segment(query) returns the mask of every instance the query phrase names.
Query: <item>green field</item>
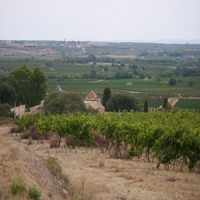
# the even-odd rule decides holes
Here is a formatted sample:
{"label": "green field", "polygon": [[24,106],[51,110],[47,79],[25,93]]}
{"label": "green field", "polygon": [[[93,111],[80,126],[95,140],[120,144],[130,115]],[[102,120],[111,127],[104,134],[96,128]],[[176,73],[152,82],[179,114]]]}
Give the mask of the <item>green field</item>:
{"label": "green field", "polygon": [[[65,91],[84,94],[92,90],[101,95],[105,87],[110,87],[113,93],[128,93],[140,97],[148,97],[173,96],[179,94],[183,96],[200,96],[200,45],[153,44],[137,43],[116,43],[80,42],[73,41],[65,43],[61,41],[16,41],[9,45],[4,41],[0,41],[0,76],[5,75],[19,67],[25,65],[31,68],[38,67],[45,73],[47,81],[47,91],[50,92],[54,91],[58,82]],[[175,86],[170,86],[168,83],[171,78],[176,79],[177,83]],[[30,47],[26,47],[27,43],[31,43]],[[188,85],[192,82],[191,86]]]}
{"label": "green field", "polygon": [[181,99],[181,101],[180,99],[176,105],[176,107],[178,107],[184,109],[200,109],[200,99]]}
{"label": "green field", "polygon": [[71,79],[65,80],[65,79],[61,81],[53,80],[49,80],[47,81],[48,91],[50,92],[55,90],[57,83],[59,83],[63,89],[64,90],[71,92],[82,93],[86,93],[91,90],[93,90],[97,92],[98,93],[102,93],[103,89],[106,87],[110,87],[111,90],[115,93],[123,92],[135,94],[139,94],[144,93],[160,95],[169,94],[177,94],[181,93],[182,94],[196,96],[200,95],[200,78],[199,78],[195,80],[195,84],[192,88],[187,85],[188,80],[184,80],[180,79],[180,83],[179,81],[176,86],[170,86],[167,84],[167,80],[163,79],[162,83],[155,80],[148,80],[140,79],[134,78],[136,79],[131,79],[109,80],[100,80],[98,81],[94,79],[79,79],[69,80]]}

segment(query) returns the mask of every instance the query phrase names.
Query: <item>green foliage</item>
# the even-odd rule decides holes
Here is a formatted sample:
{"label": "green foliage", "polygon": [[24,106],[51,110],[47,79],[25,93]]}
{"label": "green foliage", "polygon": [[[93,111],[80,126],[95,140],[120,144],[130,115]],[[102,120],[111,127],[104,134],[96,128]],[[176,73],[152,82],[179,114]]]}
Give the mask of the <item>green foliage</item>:
{"label": "green foliage", "polygon": [[41,195],[41,192],[35,187],[33,187],[29,189],[28,193],[30,198],[34,200],[39,200]]}
{"label": "green foliage", "polygon": [[26,131],[28,127],[34,124],[35,124],[35,123],[38,117],[39,118],[40,118],[40,114],[37,114],[33,115],[26,115],[22,116],[20,120],[17,121],[17,123],[19,126],[21,130],[22,131]]}
{"label": "green foliage", "polygon": [[85,105],[82,100],[80,96],[76,94],[71,94],[63,92],[56,92],[51,94],[45,99],[44,104],[45,112],[48,113],[56,113],[58,114],[72,112],[77,112],[86,111]]}
{"label": "green foliage", "polygon": [[[177,110],[174,112],[169,112],[165,111],[152,113],[150,112],[127,112],[95,114],[85,113],[68,114],[58,115],[48,115],[26,116],[19,119],[19,124],[23,127],[31,122],[38,127],[42,134],[44,134],[50,130],[58,133],[62,136],[67,136],[72,135],[77,141],[81,141],[88,145],[94,145],[95,141],[92,134],[92,130],[96,130],[98,134],[103,134],[114,145],[119,146],[123,144],[127,144],[130,155],[140,157],[145,149],[149,149],[153,156],[157,159],[159,163],[168,164],[172,163],[175,160],[185,158],[188,160],[188,169],[193,170],[196,166],[198,161],[200,161],[200,117],[198,113]],[[54,164],[54,160],[50,160]]]}
{"label": "green foliage", "polygon": [[194,86],[194,81],[189,81],[188,84],[191,88],[192,87]]}
{"label": "green foliage", "polygon": [[108,101],[111,97],[112,95],[111,96],[111,92],[110,88],[105,88],[103,92],[102,103],[102,104],[105,108]]}
{"label": "green foliage", "polygon": [[106,105],[106,110],[108,111],[112,111],[116,112],[121,111],[128,111],[128,112],[132,110],[133,111],[137,111],[138,109],[138,104],[137,100],[133,97],[128,95],[123,95],[119,94],[117,95],[113,95],[109,100]]}
{"label": "green foliage", "polygon": [[53,175],[54,174],[56,176],[60,177],[62,172],[62,168],[61,168],[60,164],[57,159],[53,157],[49,157],[46,161],[47,166]]}
{"label": "green foliage", "polygon": [[16,93],[15,89],[12,84],[7,81],[0,81],[0,103],[7,103],[11,105],[14,103],[16,97]]}
{"label": "green foliage", "polygon": [[41,72],[39,68],[35,68],[33,71],[29,81],[30,81],[30,89],[31,93],[29,95],[29,103],[27,104],[32,105],[36,105],[40,103],[40,101],[44,99],[46,91],[45,79],[45,75]]}
{"label": "green foliage", "polygon": [[7,104],[0,104],[0,117],[12,117],[12,114],[10,109],[12,108]]}
{"label": "green foliage", "polygon": [[176,79],[171,78],[168,83],[169,85],[174,86],[178,83],[177,82]]}
{"label": "green foliage", "polygon": [[148,112],[148,103],[147,99],[145,99],[144,108],[144,112]]}
{"label": "green foliage", "polygon": [[22,193],[26,192],[26,186],[22,181],[18,180],[14,181],[13,181],[10,187],[12,194],[15,196]]}
{"label": "green foliage", "polygon": [[31,106],[36,105],[43,99],[46,91],[45,81],[45,77],[43,73],[37,68],[36,67],[33,71],[28,68],[24,66],[13,71],[5,78],[0,80],[0,101],[3,103],[7,103],[11,105],[15,102],[18,104],[23,103],[21,104],[26,104],[27,106]]}
{"label": "green foliage", "polygon": [[181,99],[177,102],[176,107],[184,109],[198,109],[199,111],[200,107],[200,99]]}

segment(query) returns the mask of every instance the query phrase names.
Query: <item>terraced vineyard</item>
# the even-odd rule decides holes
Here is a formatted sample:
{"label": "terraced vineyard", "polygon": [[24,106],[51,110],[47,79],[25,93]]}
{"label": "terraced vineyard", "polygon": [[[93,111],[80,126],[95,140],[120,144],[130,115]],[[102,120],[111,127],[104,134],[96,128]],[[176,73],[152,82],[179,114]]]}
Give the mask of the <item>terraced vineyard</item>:
{"label": "terraced vineyard", "polygon": [[168,165],[174,163],[179,163],[181,170],[183,166],[187,166],[190,171],[195,170],[197,164],[200,159],[200,114],[191,112],[184,111],[186,112],[178,112],[174,113],[170,112],[140,113],[139,112],[133,113],[116,113],[94,114],[86,114],[78,113],[74,114],[52,115],[31,115],[22,117],[18,122],[21,130],[25,131],[30,125],[35,125],[41,134],[41,138],[51,131],[58,134],[62,137],[72,137],[72,135],[76,145],[82,145],[91,146],[100,145],[98,138],[102,137],[105,138],[108,143],[108,148],[115,148],[117,157],[120,158],[122,150],[123,151],[127,152],[130,157],[140,157],[144,156],[144,151],[146,158],[150,161],[156,158],[157,162],[156,168],[158,168],[160,164]]}

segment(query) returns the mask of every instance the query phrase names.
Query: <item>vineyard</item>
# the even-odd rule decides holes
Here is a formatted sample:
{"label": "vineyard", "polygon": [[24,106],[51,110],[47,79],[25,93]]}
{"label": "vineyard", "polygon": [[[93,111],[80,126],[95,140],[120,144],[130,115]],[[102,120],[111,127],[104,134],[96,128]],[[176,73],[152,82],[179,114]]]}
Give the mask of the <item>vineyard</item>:
{"label": "vineyard", "polygon": [[[117,152],[120,158],[122,151],[126,151],[129,156],[138,158],[145,157],[149,162],[156,161],[156,167],[158,168],[160,164],[168,165],[170,164],[179,165],[181,169],[186,166],[192,171],[196,168],[200,159],[200,114],[186,111],[180,111],[175,113],[171,112],[161,112],[149,113],[131,112],[95,114],[85,114],[81,113],[57,115],[45,115],[43,114],[23,116],[17,123],[22,131],[26,131],[33,124],[37,129],[42,139],[47,133],[53,132],[58,134],[62,137],[69,137],[73,136],[73,140],[75,140],[77,145],[85,145],[89,147],[100,146],[108,144],[105,148],[109,151],[114,148]],[[102,145],[102,138],[106,140]]]}
{"label": "vineyard", "polygon": [[178,107],[184,109],[200,109],[200,100],[198,99],[180,99],[176,105],[176,107]]}

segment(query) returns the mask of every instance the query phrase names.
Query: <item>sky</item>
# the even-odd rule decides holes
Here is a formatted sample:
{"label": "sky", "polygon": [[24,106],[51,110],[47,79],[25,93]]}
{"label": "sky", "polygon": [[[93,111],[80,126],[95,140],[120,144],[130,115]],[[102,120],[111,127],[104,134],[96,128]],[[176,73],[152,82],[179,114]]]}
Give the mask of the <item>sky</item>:
{"label": "sky", "polygon": [[196,41],[200,41],[200,0],[0,0],[0,40],[74,40],[109,41]]}

